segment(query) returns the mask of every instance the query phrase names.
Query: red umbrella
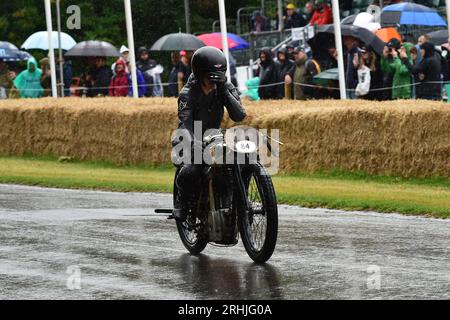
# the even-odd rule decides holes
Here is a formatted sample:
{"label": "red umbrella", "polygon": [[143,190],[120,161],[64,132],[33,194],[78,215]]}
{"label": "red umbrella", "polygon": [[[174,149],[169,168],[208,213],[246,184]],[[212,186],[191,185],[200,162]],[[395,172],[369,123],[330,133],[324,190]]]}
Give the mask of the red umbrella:
{"label": "red umbrella", "polygon": [[[211,46],[215,47],[219,49],[223,49],[222,44],[222,38],[221,33],[215,33],[203,34],[196,37],[200,39],[200,40],[204,42],[207,46]],[[245,40],[234,34],[228,33],[227,36],[228,48],[236,50],[248,48],[248,44]]]}

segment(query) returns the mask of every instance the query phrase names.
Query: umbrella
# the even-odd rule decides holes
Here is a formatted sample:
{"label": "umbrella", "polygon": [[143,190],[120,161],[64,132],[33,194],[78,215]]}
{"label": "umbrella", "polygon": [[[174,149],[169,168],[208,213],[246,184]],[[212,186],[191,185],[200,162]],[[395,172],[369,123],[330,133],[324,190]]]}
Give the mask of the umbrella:
{"label": "umbrella", "polygon": [[206,45],[194,35],[178,32],[180,33],[176,33],[168,34],[162,37],[156,41],[153,45],[150,50],[155,51],[179,51],[183,50],[188,51],[194,51]]}
{"label": "umbrella", "polygon": [[353,25],[354,22],[356,18],[357,14],[352,14],[354,15],[350,15],[341,20],[341,24],[348,25]]}
{"label": "umbrella", "polygon": [[[213,33],[203,34],[197,37],[202,41],[208,46],[212,46],[223,50],[222,43],[222,36],[220,32]],[[227,40],[230,51],[246,49],[249,48],[248,42],[243,39],[239,36],[231,33],[227,33]]]}
{"label": "umbrella", "polygon": [[433,9],[419,4],[405,2],[401,3],[390,5],[383,8],[381,15],[381,23],[384,25],[411,25],[434,26],[445,26],[447,25],[443,18]]}
{"label": "umbrella", "polygon": [[[341,34],[344,36],[351,36],[360,40],[368,46],[372,47],[377,54],[381,55],[385,46],[385,43],[373,33],[367,29],[351,25],[341,25]],[[323,25],[318,27],[317,33],[327,33],[334,34],[334,25],[330,24],[331,25]]]}
{"label": "umbrella", "polygon": [[0,41],[0,60],[5,61],[18,61],[27,60],[30,56],[27,52],[21,51],[14,45],[8,42]]}
{"label": "umbrella", "polygon": [[[49,49],[48,36],[48,31],[41,31],[35,33],[28,37],[26,41],[22,44],[21,48],[26,49],[36,49],[47,50]],[[61,48],[64,50],[69,50],[76,45],[75,40],[69,35],[61,31]],[[53,31],[52,36],[52,45],[54,49],[59,48],[58,33],[57,31]]]}
{"label": "umbrella", "polygon": [[448,43],[449,36],[447,28],[443,30],[439,30],[432,32],[428,33],[427,36],[430,40],[429,41],[434,44],[437,45],[441,45],[447,43]]}
{"label": "umbrella", "polygon": [[394,38],[399,40],[401,43],[401,39],[402,40],[400,35],[395,28],[389,27],[390,28],[385,28],[377,30],[375,34],[383,41],[386,43],[387,43],[392,39]]}
{"label": "umbrella", "polygon": [[114,57],[120,57],[120,53],[116,47],[111,44],[107,42],[103,41],[89,40],[91,41],[84,41],[77,44],[64,55],[67,56],[82,56],[107,57],[105,56]]}
{"label": "umbrella", "polygon": [[333,69],[329,69],[322,72],[313,77],[313,80],[315,84],[323,85],[327,85],[329,80],[334,80],[338,81],[339,79],[338,68],[331,68]]}

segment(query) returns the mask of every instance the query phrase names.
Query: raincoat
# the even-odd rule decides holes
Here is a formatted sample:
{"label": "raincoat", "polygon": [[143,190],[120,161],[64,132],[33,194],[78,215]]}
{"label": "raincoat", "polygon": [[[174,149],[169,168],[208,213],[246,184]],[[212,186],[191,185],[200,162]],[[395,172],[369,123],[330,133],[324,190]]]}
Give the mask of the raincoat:
{"label": "raincoat", "polygon": [[[142,72],[138,69],[136,69],[137,79],[138,91],[138,95],[139,97],[143,97],[146,95],[148,88],[146,85],[146,82]],[[128,82],[129,83],[128,96],[133,96],[133,94],[131,74],[127,74]]]}
{"label": "raincoat", "polygon": [[[41,79],[42,71],[38,68],[36,60],[32,56],[27,63],[27,70],[22,71],[16,78],[14,81],[14,85],[19,91],[21,98],[38,98],[43,96],[43,88],[41,85]],[[34,65],[35,70],[32,72],[30,71],[31,65]]]}
{"label": "raincoat", "polygon": [[[401,59],[399,57],[395,58],[391,61],[384,57],[381,57],[381,68],[384,73],[389,73],[393,75],[392,94],[392,99],[407,99],[411,98],[412,91],[411,82],[411,75],[406,65],[402,63]],[[404,43],[403,46],[405,47],[408,58],[407,60],[412,63],[410,51],[414,44],[408,43]]]}
{"label": "raincoat", "polygon": [[260,79],[260,85],[258,93],[261,99],[278,99],[277,92],[277,88],[274,84],[279,81],[278,76],[278,69],[277,65],[273,60],[272,54],[269,48],[263,48],[260,52],[264,52],[266,56],[266,60],[260,63],[260,67],[258,75]]}
{"label": "raincoat", "polygon": [[[123,60],[118,60],[116,63],[116,67],[115,72],[116,74],[111,80],[109,88],[109,96],[115,96],[124,97],[128,95],[128,79],[126,73],[126,67],[125,62],[121,61]],[[120,71],[116,68],[120,65],[122,65],[122,70]]]}

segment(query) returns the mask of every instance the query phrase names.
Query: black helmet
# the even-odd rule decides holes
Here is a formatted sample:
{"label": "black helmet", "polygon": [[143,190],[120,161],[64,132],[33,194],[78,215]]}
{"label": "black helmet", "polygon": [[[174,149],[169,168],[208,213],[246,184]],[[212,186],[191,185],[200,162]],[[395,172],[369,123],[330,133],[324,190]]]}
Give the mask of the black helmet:
{"label": "black helmet", "polygon": [[191,64],[193,73],[195,77],[199,80],[206,76],[213,82],[225,82],[226,78],[227,62],[224,54],[218,49],[214,47],[209,46],[205,46],[197,50],[194,54],[192,58]]}

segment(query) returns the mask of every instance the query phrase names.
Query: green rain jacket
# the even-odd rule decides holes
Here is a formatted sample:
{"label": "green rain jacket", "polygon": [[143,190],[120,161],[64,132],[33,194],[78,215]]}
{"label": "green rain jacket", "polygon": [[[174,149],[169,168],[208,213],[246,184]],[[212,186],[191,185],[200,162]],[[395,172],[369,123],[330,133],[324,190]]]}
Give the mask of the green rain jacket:
{"label": "green rain jacket", "polygon": [[[27,63],[27,70],[22,71],[16,78],[14,81],[14,86],[19,90],[21,98],[37,98],[43,96],[43,88],[40,83],[42,71],[38,67],[36,60],[32,56]],[[33,64],[35,68],[34,72],[30,72],[30,66]]]}
{"label": "green rain jacket", "polygon": [[[388,59],[383,56],[381,59],[381,67],[382,71],[393,74],[393,78],[392,99],[410,99],[412,94],[411,79],[411,75],[409,71],[406,66],[402,63],[401,59],[398,57],[389,62]],[[403,46],[405,47],[408,58],[408,60],[412,63],[410,51],[414,44],[408,43],[404,43]]]}

